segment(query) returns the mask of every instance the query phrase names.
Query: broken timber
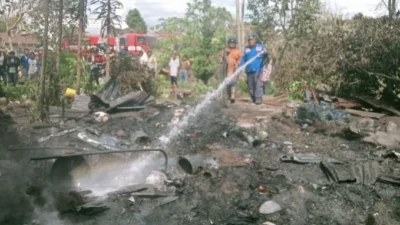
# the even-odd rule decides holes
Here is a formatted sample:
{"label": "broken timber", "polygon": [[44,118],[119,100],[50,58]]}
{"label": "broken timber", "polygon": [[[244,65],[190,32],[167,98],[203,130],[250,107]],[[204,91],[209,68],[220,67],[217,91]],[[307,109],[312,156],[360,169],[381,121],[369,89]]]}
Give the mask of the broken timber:
{"label": "broken timber", "polygon": [[370,118],[379,119],[385,116],[386,115],[381,113],[369,112],[363,111],[350,109],[346,109],[344,110],[350,114],[358,116]]}
{"label": "broken timber", "polygon": [[368,99],[364,97],[356,97],[360,100],[376,108],[379,108],[387,111],[392,113],[393,114],[397,116],[400,116],[400,111],[399,111],[392,107],[381,104],[374,100]]}

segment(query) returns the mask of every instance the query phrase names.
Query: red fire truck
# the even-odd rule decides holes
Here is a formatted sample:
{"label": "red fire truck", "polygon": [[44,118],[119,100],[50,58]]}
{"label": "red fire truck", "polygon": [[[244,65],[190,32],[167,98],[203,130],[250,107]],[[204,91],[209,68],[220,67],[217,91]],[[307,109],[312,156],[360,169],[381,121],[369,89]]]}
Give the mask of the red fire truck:
{"label": "red fire truck", "polygon": [[[138,55],[143,50],[147,52],[151,49],[149,45],[147,36],[145,34],[133,33],[128,33],[130,34],[125,34],[117,38],[111,36],[108,45],[114,48],[115,51],[119,52],[121,46],[123,46],[127,49],[130,54],[134,55]],[[104,38],[103,40],[100,35],[87,35],[84,39],[82,45],[82,54],[86,56],[90,56],[92,52],[91,51],[92,48],[97,47],[98,44],[107,42]],[[77,43],[68,43],[68,41],[64,41],[63,48],[68,50],[72,53],[77,53],[78,47]]]}
{"label": "red fire truck", "polygon": [[[85,56],[90,56],[91,52],[92,54],[91,49],[96,48],[98,44],[104,43],[107,41],[103,39],[102,39],[100,35],[87,35],[82,41],[82,54]],[[63,44],[63,49],[68,49],[71,53],[75,53],[75,55],[78,51],[78,46],[76,41],[72,42],[74,43],[69,43],[69,42],[65,40]],[[110,39],[108,44],[113,47],[116,45],[116,41],[115,37],[110,37]]]}
{"label": "red fire truck", "polygon": [[136,33],[127,33],[129,34],[125,34],[118,38],[117,42],[119,42],[118,45],[117,50],[121,46],[125,46],[125,49],[127,49],[129,53],[133,55],[139,55],[143,49],[147,53],[150,49],[149,43],[146,34]]}

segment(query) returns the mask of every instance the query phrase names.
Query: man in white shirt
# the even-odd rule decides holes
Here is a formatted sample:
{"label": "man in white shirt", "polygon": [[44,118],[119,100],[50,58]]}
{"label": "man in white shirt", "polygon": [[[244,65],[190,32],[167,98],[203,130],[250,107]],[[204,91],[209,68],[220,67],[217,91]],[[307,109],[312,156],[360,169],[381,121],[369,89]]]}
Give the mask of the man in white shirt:
{"label": "man in white shirt", "polygon": [[148,57],[147,53],[143,50],[142,49],[142,54],[139,60],[141,65],[146,65],[148,62]]}
{"label": "man in white shirt", "polygon": [[171,89],[171,90],[174,94],[176,89],[177,83],[177,77],[180,65],[180,63],[179,58],[176,52],[174,52],[173,56],[170,61],[169,63],[170,71]]}
{"label": "man in white shirt", "polygon": [[157,70],[157,62],[156,58],[152,53],[152,51],[149,51],[148,54],[148,58],[149,56],[148,60],[147,65],[149,69],[152,74],[155,74]]}
{"label": "man in white shirt", "polygon": [[29,65],[28,70],[28,78],[31,79],[39,72],[38,69],[39,69],[38,66],[38,61],[36,59],[35,53],[32,52],[30,55],[30,58],[28,60]]}

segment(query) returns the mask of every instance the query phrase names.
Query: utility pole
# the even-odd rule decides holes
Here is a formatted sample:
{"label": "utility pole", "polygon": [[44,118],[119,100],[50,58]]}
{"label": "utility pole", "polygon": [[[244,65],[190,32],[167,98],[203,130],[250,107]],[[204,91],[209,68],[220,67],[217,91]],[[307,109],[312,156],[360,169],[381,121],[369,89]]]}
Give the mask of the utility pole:
{"label": "utility pole", "polygon": [[241,50],[243,51],[246,41],[245,35],[246,37],[245,28],[244,20],[245,4],[245,0],[241,0],[241,19],[240,23],[241,35],[242,46]]}
{"label": "utility pole", "polygon": [[237,35],[238,46],[240,50],[243,50],[242,40],[241,29],[241,22],[240,24],[241,18],[241,0],[236,0],[236,23]]}

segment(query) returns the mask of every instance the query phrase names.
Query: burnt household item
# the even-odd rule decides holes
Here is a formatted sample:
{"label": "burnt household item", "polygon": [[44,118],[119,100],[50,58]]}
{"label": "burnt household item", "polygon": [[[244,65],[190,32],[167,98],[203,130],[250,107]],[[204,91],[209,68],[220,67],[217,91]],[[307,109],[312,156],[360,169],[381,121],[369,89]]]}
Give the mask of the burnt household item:
{"label": "burnt household item", "polygon": [[39,143],[47,141],[55,137],[59,137],[64,136],[68,134],[73,133],[79,130],[80,128],[81,127],[76,127],[76,128],[65,130],[62,131],[54,134],[48,135],[49,136],[39,138],[38,141]]}
{"label": "burnt household item", "polygon": [[75,189],[79,184],[80,180],[85,178],[90,175],[90,167],[88,163],[83,156],[72,156],[70,157],[58,158],[54,163],[51,169],[50,174],[50,180],[53,186],[53,187],[61,189],[69,189],[67,190]]}
{"label": "burnt household item", "polygon": [[156,200],[156,207],[159,207],[170,203],[179,199],[179,197],[175,196],[168,196],[166,197],[160,198]]}
{"label": "burnt household item", "polygon": [[143,145],[151,143],[151,139],[150,138],[144,131],[140,130],[139,131],[135,131],[131,136],[131,142],[134,143],[141,145]]}
{"label": "burnt household item", "polygon": [[156,99],[149,94],[143,91],[134,91],[136,92],[131,92],[114,100],[109,103],[109,108],[105,111],[111,113],[115,112],[119,109],[125,109],[125,110],[130,108],[134,110],[138,109],[136,107],[138,106],[154,104]]}
{"label": "burnt household item", "polygon": [[373,185],[377,180],[379,176],[380,172],[379,163],[372,161],[361,164],[348,167],[341,165],[340,166],[329,163],[323,162],[321,164],[321,168],[329,180],[335,182],[339,183],[344,182],[356,182],[362,184],[369,185]]}
{"label": "burnt household item", "polygon": [[87,143],[95,148],[100,148],[106,150],[113,150],[115,151],[119,149],[115,146],[117,146],[118,142],[116,139],[112,139],[108,138],[105,136],[100,137],[93,135],[92,135],[87,132],[81,132],[77,134],[77,137],[81,140]]}
{"label": "burnt household item", "polygon": [[99,92],[96,96],[97,97],[104,103],[107,104],[111,104],[109,103],[115,100],[121,96],[120,92],[119,83],[118,81],[115,77],[111,77],[110,79]]}
{"label": "burnt household item", "polygon": [[380,150],[382,151],[378,151],[373,154],[379,157],[387,158],[391,158],[400,159],[400,151],[392,150]]}
{"label": "burnt household item", "polygon": [[291,156],[283,156],[281,159],[281,161],[286,162],[294,162],[302,164],[315,163],[319,163],[323,162],[339,164],[343,162],[340,162],[340,161],[330,157],[327,157],[319,156],[313,153],[295,153]]}
{"label": "burnt household item", "polygon": [[373,185],[377,180],[380,174],[380,168],[378,162],[374,161],[370,161],[356,166],[351,167],[353,173],[356,179],[356,182],[362,184],[369,185]]}
{"label": "burnt household item", "polygon": [[180,156],[178,159],[178,164],[183,171],[188,174],[195,174],[202,170],[204,167],[204,159],[202,156],[198,155],[194,155],[190,156]]}
{"label": "burnt household item", "polygon": [[88,106],[91,111],[104,110],[110,107],[110,102],[120,97],[120,93],[119,82],[113,77],[110,78],[110,79],[99,92],[99,93],[90,96],[90,101],[88,105]]}
{"label": "burnt household item", "polygon": [[82,214],[89,215],[95,215],[103,212],[109,209],[110,208],[106,205],[107,199],[99,199],[94,201],[93,201],[83,205],[77,207],[76,211]]}
{"label": "burnt household item", "polygon": [[167,188],[165,183],[166,183],[168,179],[166,174],[164,172],[158,171],[152,171],[147,177],[145,183],[149,185],[153,185],[158,191],[166,191]]}
{"label": "burnt household item", "polygon": [[135,185],[131,185],[122,187],[115,191],[111,192],[108,193],[108,195],[128,194],[131,193],[144,191],[149,189],[153,189],[154,187],[153,185],[147,184],[133,184]]}
{"label": "burnt household item", "polygon": [[396,176],[385,174],[383,174],[379,176],[379,181],[386,183],[388,183],[400,186],[400,176]]}
{"label": "burnt household item", "polygon": [[255,137],[254,137],[246,132],[242,132],[238,131],[240,132],[236,132],[236,134],[241,140],[246,142],[251,145],[251,146],[256,147],[262,144],[262,140],[259,139],[261,138]]}
{"label": "burnt household item", "polygon": [[343,166],[338,166],[333,164],[322,162],[320,165],[322,170],[328,179],[329,181],[338,183],[347,182],[354,182],[357,180],[356,179],[352,173],[351,169],[347,167]]}

